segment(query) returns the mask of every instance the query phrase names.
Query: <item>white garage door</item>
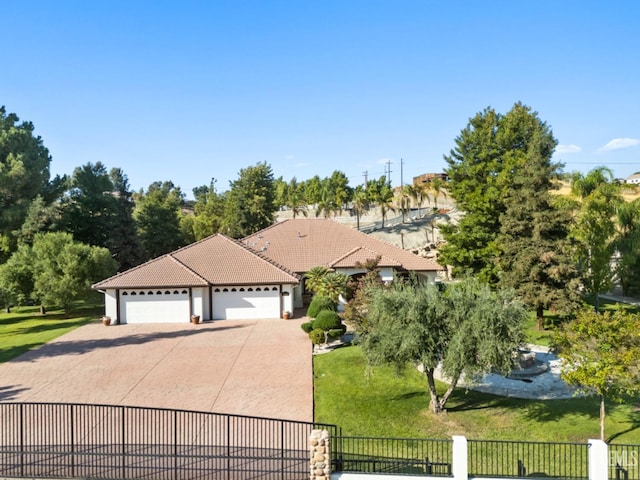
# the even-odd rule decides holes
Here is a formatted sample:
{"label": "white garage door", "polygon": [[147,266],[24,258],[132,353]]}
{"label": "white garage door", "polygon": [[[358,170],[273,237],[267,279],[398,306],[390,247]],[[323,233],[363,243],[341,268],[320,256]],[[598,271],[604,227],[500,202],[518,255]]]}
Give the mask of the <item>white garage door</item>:
{"label": "white garage door", "polygon": [[120,296],[120,314],[122,323],[188,323],[190,314],[189,303],[189,295],[187,289],[164,289],[162,290],[133,290],[121,291]]}
{"label": "white garage door", "polygon": [[248,319],[271,318],[280,318],[280,290],[278,286],[264,286],[256,287],[247,286],[243,287],[217,287],[213,289],[213,319]]}

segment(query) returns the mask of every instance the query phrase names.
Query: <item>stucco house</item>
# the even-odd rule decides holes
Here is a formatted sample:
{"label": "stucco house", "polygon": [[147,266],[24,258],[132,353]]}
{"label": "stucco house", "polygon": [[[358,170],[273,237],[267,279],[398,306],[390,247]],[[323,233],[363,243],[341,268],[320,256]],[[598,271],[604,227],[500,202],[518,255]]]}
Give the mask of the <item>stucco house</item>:
{"label": "stucco house", "polygon": [[625,183],[629,184],[640,185],[640,174],[637,173],[629,176],[625,179]]}
{"label": "stucco house", "polygon": [[282,312],[303,306],[304,273],[316,266],[323,265],[349,275],[364,272],[357,264],[380,256],[379,266],[383,280],[391,280],[395,272],[414,272],[432,281],[443,268],[431,261],[384,242],[332,220],[322,219],[292,219],[277,223],[240,241],[217,234],[99,282],[92,286],[105,294],[105,313],[117,323],[167,323],[188,322],[192,314],[204,320],[269,318],[280,319]]}

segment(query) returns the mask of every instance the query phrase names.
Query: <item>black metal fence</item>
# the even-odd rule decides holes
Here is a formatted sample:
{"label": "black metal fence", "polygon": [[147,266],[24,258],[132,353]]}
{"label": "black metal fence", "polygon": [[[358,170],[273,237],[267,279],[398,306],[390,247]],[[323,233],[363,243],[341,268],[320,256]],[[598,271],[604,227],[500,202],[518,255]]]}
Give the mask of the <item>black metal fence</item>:
{"label": "black metal fence", "polygon": [[494,440],[468,440],[468,470],[470,476],[481,477],[551,477],[567,479],[588,479],[588,444],[548,442],[501,441]]}
{"label": "black metal fence", "polygon": [[346,472],[383,473],[391,474],[448,476],[452,474],[452,440],[444,440],[414,439],[398,438],[380,438],[340,436],[331,439],[333,470]]}
{"label": "black metal fence", "polygon": [[609,478],[617,480],[640,480],[640,445],[616,444],[609,444]]}
{"label": "black metal fence", "polygon": [[198,479],[308,479],[309,469],[308,441],[312,428],[328,429],[332,436],[339,433],[336,426],[282,420],[179,410],[120,406],[46,403],[0,403],[0,477],[123,479],[181,480]]}

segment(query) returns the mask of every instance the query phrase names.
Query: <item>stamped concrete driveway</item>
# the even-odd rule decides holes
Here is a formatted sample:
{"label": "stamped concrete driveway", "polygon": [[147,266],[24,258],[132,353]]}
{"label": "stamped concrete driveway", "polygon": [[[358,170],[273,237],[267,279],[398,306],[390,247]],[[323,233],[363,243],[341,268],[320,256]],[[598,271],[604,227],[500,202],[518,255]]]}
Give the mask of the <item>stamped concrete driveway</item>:
{"label": "stamped concrete driveway", "polygon": [[313,421],[312,352],[308,336],[299,328],[304,319],[288,320],[226,320],[196,325],[184,324],[123,325],[106,327],[97,323],[84,326],[0,366],[0,401],[59,402],[93,403],[173,408],[307,421]]}

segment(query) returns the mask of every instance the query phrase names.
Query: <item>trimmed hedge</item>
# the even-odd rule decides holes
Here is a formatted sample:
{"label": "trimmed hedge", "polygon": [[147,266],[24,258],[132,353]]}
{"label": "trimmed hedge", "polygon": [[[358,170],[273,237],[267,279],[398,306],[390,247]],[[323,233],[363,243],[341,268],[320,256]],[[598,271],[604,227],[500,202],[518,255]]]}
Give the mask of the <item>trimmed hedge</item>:
{"label": "trimmed hedge", "polygon": [[301,324],[301,329],[306,333],[310,333],[313,329],[313,322],[306,322]]}
{"label": "trimmed hedge", "polygon": [[307,316],[312,318],[316,318],[321,311],[326,310],[336,311],[337,305],[330,298],[316,295],[313,298],[308,308],[307,312]]}
{"label": "trimmed hedge", "polygon": [[313,329],[320,329],[324,331],[328,331],[343,328],[342,322],[340,317],[335,311],[329,310],[322,310],[317,316],[313,323]]}
{"label": "trimmed hedge", "polygon": [[323,330],[319,329],[314,329],[309,333],[309,337],[312,343],[316,345],[322,344],[325,343],[325,333]]}

